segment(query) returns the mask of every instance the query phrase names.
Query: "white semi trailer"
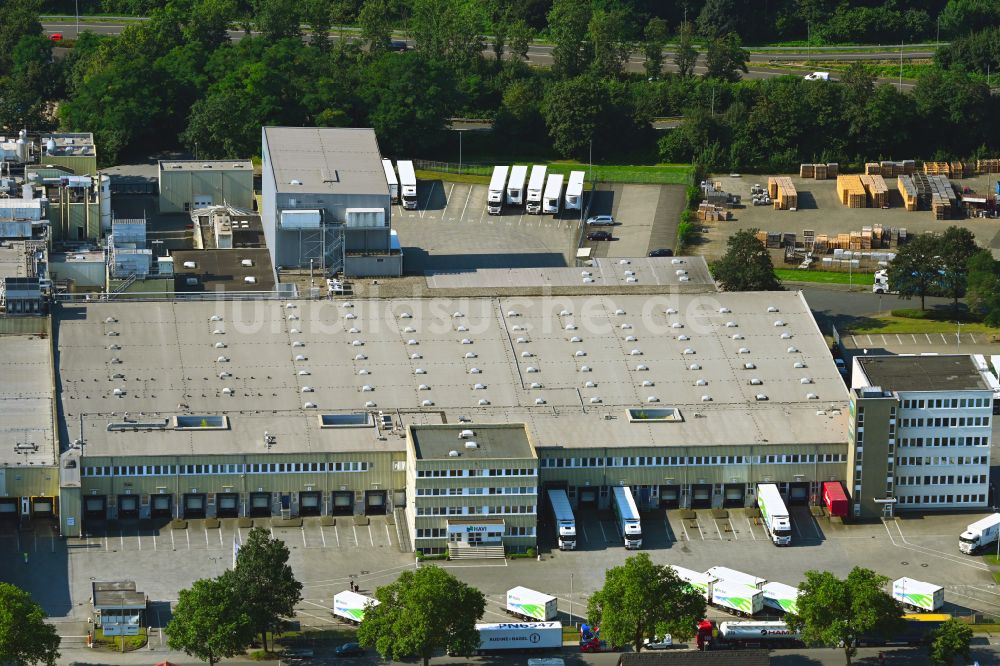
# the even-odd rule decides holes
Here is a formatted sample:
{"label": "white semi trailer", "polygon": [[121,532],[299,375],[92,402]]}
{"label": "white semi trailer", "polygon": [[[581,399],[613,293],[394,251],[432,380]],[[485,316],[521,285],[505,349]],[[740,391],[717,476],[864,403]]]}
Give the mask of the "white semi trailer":
{"label": "white semi trailer", "polygon": [[762,588],[764,605],[769,608],[782,612],[797,612],[797,605],[799,593],[798,588],[776,582],[767,582]]}
{"label": "white semi trailer", "polygon": [[764,606],[764,594],[762,590],[750,587],[740,583],[724,580],[716,580],[710,585],[711,593],[709,603],[716,607],[724,609],[739,615],[752,616],[762,611]]}
{"label": "white semi trailer", "polygon": [[550,489],[548,493],[549,501],[552,508],[553,518],[557,533],[559,550],[574,550],[576,546],[576,540],[575,517],[566,491],[561,489]]}
{"label": "white semi trailer", "polygon": [[527,175],[527,166],[523,165],[516,165],[511,168],[510,175],[507,186],[506,201],[507,205],[515,205],[519,206],[524,204],[524,192]]}
{"label": "white semi trailer", "polygon": [[418,204],[417,197],[417,184],[412,161],[406,160],[397,161],[397,168],[401,190],[402,204],[404,209],[416,209]]}
{"label": "white semi trailer", "polygon": [[522,586],[518,586],[507,591],[506,598],[506,611],[510,614],[528,621],[551,621],[556,619],[558,615],[557,598]]}
{"label": "white semi trailer", "polygon": [[526,202],[526,211],[530,214],[539,214],[541,211],[543,190],[545,186],[547,166],[541,165],[534,165],[531,171],[527,189]]}
{"label": "white semi trailer", "polygon": [[572,171],[569,175],[565,196],[565,206],[566,210],[580,210],[582,206],[585,173],[582,171]]}
{"label": "white semi trailer", "polygon": [[542,207],[542,213],[556,215],[560,212],[562,200],[562,188],[564,177],[562,174],[551,174],[548,178],[544,192]]}
{"label": "white semi trailer", "polygon": [[789,513],[775,484],[759,484],[757,488],[757,501],[764,526],[773,543],[778,546],[791,544],[791,531]]}
{"label": "white semi trailer", "polygon": [[392,204],[395,204],[399,202],[399,183],[391,161],[383,158],[382,163],[386,178]]}
{"label": "white semi trailer", "polygon": [[517,623],[475,624],[480,637],[480,652],[527,650],[533,651],[545,649],[558,649],[562,647],[562,624],[558,622],[536,622],[532,623]]}
{"label": "white semi trailer", "polygon": [[717,580],[724,580],[734,583],[738,583],[747,587],[761,590],[766,583],[766,579],[760,578],[740,571],[725,567],[715,566],[707,570],[705,574],[712,577]]}
{"label": "white semi trailer", "polygon": [[630,487],[626,486],[615,486],[613,490],[613,503],[616,516],[616,526],[623,540],[626,549],[641,549],[642,541],[641,524],[639,514]]}
{"label": "white semi trailer", "polygon": [[505,190],[507,178],[509,170],[509,166],[495,166],[492,176],[488,191],[487,206],[487,212],[491,215],[500,215],[505,197]]}
{"label": "white semi trailer", "polygon": [[349,591],[344,591],[334,595],[333,615],[350,623],[359,624],[364,619],[365,613],[368,608],[376,606],[380,603],[376,599]]}
{"label": "white semi trailer", "polygon": [[923,612],[933,612],[939,610],[944,604],[944,592],[943,587],[906,577],[894,581],[892,585],[892,597],[903,604],[908,609]]}
{"label": "white semi trailer", "polygon": [[688,586],[702,594],[707,602],[711,599],[711,588],[713,583],[716,579],[712,576],[675,565],[666,565],[673,570],[679,579],[687,583]]}
{"label": "white semi trailer", "polygon": [[962,553],[972,554],[985,547],[995,543],[1000,537],[1000,512],[992,515],[970,524],[960,536],[959,541],[959,548]]}

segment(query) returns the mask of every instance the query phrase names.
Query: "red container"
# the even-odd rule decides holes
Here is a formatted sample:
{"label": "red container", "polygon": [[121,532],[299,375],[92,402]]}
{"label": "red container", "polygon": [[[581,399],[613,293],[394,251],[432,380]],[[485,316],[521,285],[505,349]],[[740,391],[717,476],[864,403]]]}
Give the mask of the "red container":
{"label": "red container", "polygon": [[849,502],[842,485],[840,481],[823,482],[822,491],[823,501],[830,515],[834,517],[846,517],[848,513]]}

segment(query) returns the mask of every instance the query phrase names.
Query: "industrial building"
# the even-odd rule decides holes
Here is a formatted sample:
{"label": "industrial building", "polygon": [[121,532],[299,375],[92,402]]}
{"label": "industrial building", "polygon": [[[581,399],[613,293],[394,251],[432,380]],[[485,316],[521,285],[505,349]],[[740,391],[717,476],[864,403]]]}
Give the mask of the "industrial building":
{"label": "industrial building", "polygon": [[253,180],[253,164],[248,160],[215,161],[181,160],[158,162],[159,209],[161,213],[188,213],[196,209],[220,205],[225,205],[252,212],[254,203]]}
{"label": "industrial building", "polygon": [[993,392],[984,376],[985,370],[968,355],[884,356],[861,355],[854,358],[853,365],[848,442],[849,470],[853,472],[852,491],[853,512],[856,517],[877,517],[907,510],[979,509],[989,506]]}
{"label": "industrial building", "polygon": [[278,268],[317,268],[331,275],[341,273],[349,277],[398,276],[402,274],[402,253],[391,232],[391,205],[389,189],[374,131],[366,128],[312,128],[264,127],[262,133],[262,221],[273,264]]}
{"label": "industrial building", "polygon": [[47,311],[47,302],[44,297],[51,283],[48,276],[48,255],[47,246],[44,240],[0,240],[0,311],[7,315],[42,315]]}

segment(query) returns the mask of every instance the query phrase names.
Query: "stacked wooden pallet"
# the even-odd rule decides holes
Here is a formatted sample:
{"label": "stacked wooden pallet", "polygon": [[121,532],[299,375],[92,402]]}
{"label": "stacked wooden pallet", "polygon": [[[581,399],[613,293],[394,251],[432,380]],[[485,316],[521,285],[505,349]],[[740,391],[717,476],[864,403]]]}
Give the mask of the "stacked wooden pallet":
{"label": "stacked wooden pallet", "polygon": [[768,177],[768,191],[773,201],[773,208],[776,210],[796,210],[798,206],[797,201],[797,190],[789,177]]}
{"label": "stacked wooden pallet", "polygon": [[828,177],[828,168],[826,164],[814,164],[814,178],[817,180],[826,180]]}
{"label": "stacked wooden pallet", "polygon": [[799,177],[802,178],[813,178],[817,180],[824,180],[833,178],[837,176],[839,171],[839,163],[819,163],[811,164],[801,163]]}
{"label": "stacked wooden pallet", "polygon": [[878,163],[866,163],[866,167],[865,171],[866,175],[880,175],[884,178],[893,178],[903,174],[910,175],[915,171],[915,160],[894,161],[884,160]]}
{"label": "stacked wooden pallet", "polygon": [[804,164],[800,164],[800,172],[799,174],[800,178],[815,178],[815,164]]}
{"label": "stacked wooden pallet", "polygon": [[931,191],[931,200],[930,207],[936,219],[942,220],[947,218],[949,214],[957,205],[958,200],[955,191],[947,177],[938,175],[938,176],[929,176],[928,181]]}
{"label": "stacked wooden pallet", "polygon": [[889,208],[888,188],[882,175],[861,175],[860,179],[867,195],[869,206],[875,208]]}
{"label": "stacked wooden pallet", "polygon": [[963,178],[971,176],[974,174],[973,164],[969,162],[954,161],[950,163],[950,170],[949,177],[954,178]]}
{"label": "stacked wooden pallet", "polygon": [[927,175],[937,175],[950,176],[951,172],[951,164],[948,162],[924,162],[923,167],[923,173]]}
{"label": "stacked wooden pallet", "polygon": [[826,254],[831,248],[827,234],[817,234],[814,239],[812,251],[816,254]]}
{"label": "stacked wooden pallet", "polygon": [[881,166],[878,162],[870,162],[864,164],[865,170],[865,175],[889,175],[882,173]]}
{"label": "stacked wooden pallet", "polygon": [[897,176],[897,187],[903,199],[904,207],[906,211],[914,211],[918,210],[918,202],[917,189],[910,175],[903,175]]}
{"label": "stacked wooden pallet", "polygon": [[712,221],[716,222],[723,221],[727,221],[731,219],[731,212],[724,207],[706,202],[702,202],[697,211],[697,218],[702,221]]}
{"label": "stacked wooden pallet", "polygon": [[976,161],[976,171],[979,173],[995,173],[1000,172],[1000,159],[981,159]]}
{"label": "stacked wooden pallet", "polygon": [[867,207],[867,194],[860,176],[856,175],[840,175],[837,179],[837,192],[842,204],[850,208],[863,208]]}
{"label": "stacked wooden pallet", "polygon": [[836,178],[839,174],[839,163],[827,163],[827,178]]}

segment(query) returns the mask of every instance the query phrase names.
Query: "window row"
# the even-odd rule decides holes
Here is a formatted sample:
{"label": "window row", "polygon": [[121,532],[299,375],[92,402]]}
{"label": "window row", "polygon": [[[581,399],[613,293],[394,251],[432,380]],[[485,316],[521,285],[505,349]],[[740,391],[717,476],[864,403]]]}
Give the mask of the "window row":
{"label": "window row", "polygon": [[936,475],[914,476],[901,476],[897,478],[897,484],[902,485],[914,486],[917,485],[942,485],[965,484],[985,484],[987,481],[987,475]]}
{"label": "window row", "polygon": [[912,465],[916,466],[927,465],[984,465],[988,464],[988,456],[929,456],[925,457],[917,456],[900,456],[896,458],[897,465]]}
{"label": "window row", "polygon": [[447,528],[416,528],[416,538],[447,538]]}
{"label": "window row", "polygon": [[532,495],[537,494],[537,487],[493,487],[489,488],[416,488],[416,496],[458,496],[481,495]]}
{"label": "window row", "polygon": [[696,466],[705,465],[711,466],[726,465],[771,464],[834,463],[842,463],[847,461],[847,454],[772,454],[755,456],[666,456],[559,458],[541,458],[539,462],[542,468],[629,467]]}
{"label": "window row", "polygon": [[898,442],[900,446],[926,446],[935,447],[958,446],[989,446],[989,437],[985,436],[977,436],[973,437],[901,437]]}
{"label": "window row", "polygon": [[903,418],[900,423],[901,427],[967,427],[990,426],[990,417],[984,416],[976,416],[972,417],[950,417],[922,418]]}
{"label": "window row", "polygon": [[537,470],[530,468],[512,468],[508,469],[453,469],[431,470],[416,470],[416,478],[438,478],[461,477],[490,477],[513,476],[537,476]]}
{"label": "window row", "polygon": [[903,505],[928,504],[944,504],[969,503],[982,504],[986,502],[986,494],[962,494],[960,495],[930,495],[898,496],[897,501]]}
{"label": "window row", "polygon": [[429,507],[416,507],[416,516],[437,516],[456,515],[481,516],[495,514],[534,514],[536,509],[535,505],[527,505],[523,506],[485,506],[481,507],[465,506]]}
{"label": "window row", "polygon": [[365,472],[372,468],[369,462],[323,462],[301,463],[277,463],[200,464],[162,465],[94,466],[83,466],[81,476],[88,477],[136,476],[214,475],[235,474],[313,473],[328,472]]}
{"label": "window row", "polygon": [[966,398],[956,399],[907,399],[902,401],[902,409],[943,409],[991,407],[992,405],[991,399],[987,398]]}
{"label": "window row", "polygon": [[535,531],[537,529],[533,526],[524,526],[520,527],[516,526],[506,526],[505,531],[505,536],[519,536],[528,537],[535,536]]}

